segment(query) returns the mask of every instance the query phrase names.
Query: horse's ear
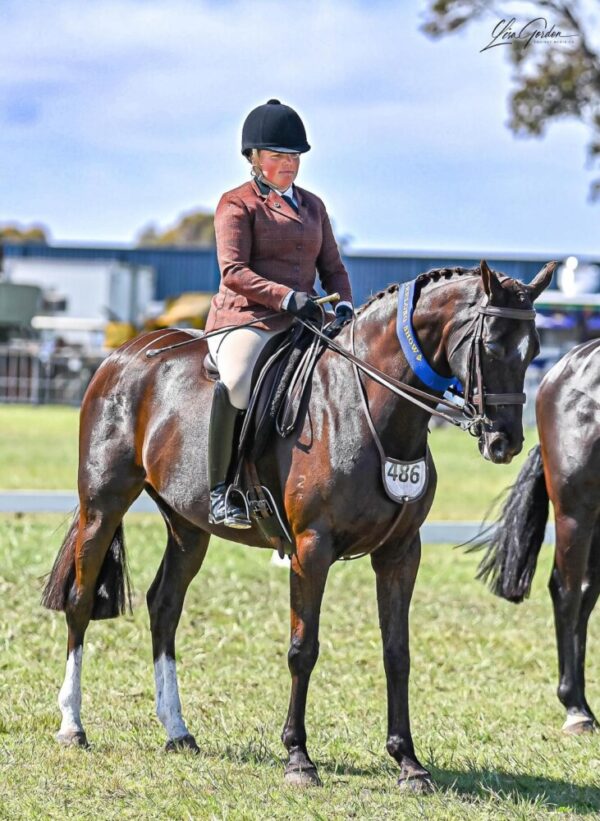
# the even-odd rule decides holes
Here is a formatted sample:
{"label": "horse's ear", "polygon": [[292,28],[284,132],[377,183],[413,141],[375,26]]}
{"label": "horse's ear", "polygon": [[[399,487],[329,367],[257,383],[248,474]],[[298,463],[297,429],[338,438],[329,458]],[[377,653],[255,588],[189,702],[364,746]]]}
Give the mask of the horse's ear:
{"label": "horse's ear", "polygon": [[501,285],[496,275],[489,267],[485,260],[481,260],[480,265],[481,276],[484,290],[488,297],[490,303],[494,303],[494,297],[499,295],[501,291]]}
{"label": "horse's ear", "polygon": [[551,281],[554,271],[558,264],[556,261],[552,261],[543,266],[543,267],[538,273],[532,281],[526,288],[532,300],[533,301],[538,298],[543,291],[547,288]]}

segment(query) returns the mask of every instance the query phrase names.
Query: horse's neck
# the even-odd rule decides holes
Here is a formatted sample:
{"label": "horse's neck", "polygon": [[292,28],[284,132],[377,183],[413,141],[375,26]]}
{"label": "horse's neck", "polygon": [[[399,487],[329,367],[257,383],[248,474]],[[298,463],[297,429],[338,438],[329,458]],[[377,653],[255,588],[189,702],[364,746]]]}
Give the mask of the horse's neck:
{"label": "horse's neck", "polygon": [[[371,416],[386,455],[407,460],[420,458],[424,453],[427,436],[427,425],[431,414],[363,375],[363,383],[366,389]],[[358,318],[355,330],[357,355],[387,374],[409,385],[422,386],[409,365],[400,347],[396,331],[397,303],[397,293],[392,292],[378,305]],[[441,343],[431,335],[422,347],[427,357]]]}
{"label": "horse's neck", "polygon": [[[455,279],[424,283],[413,314],[413,330],[427,363],[441,376],[452,377],[446,356],[446,347],[453,324],[465,305],[478,299],[478,279],[458,275]],[[387,455],[392,456],[400,451],[405,459],[417,458],[423,454],[427,433],[427,424],[432,414],[365,377],[364,382],[374,423]],[[396,331],[398,292],[392,291],[361,313],[357,322],[356,333],[358,355],[375,365],[383,372],[415,387],[423,387],[401,350]]]}

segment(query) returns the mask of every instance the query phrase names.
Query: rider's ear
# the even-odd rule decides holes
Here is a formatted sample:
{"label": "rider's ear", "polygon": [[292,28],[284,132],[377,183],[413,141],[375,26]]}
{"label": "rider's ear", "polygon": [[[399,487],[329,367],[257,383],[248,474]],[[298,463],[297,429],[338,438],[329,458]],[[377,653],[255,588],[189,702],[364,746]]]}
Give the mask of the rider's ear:
{"label": "rider's ear", "polygon": [[490,303],[495,302],[494,298],[499,296],[502,290],[500,283],[496,275],[489,267],[485,260],[481,260],[480,265],[481,276],[484,290],[488,297]]}
{"label": "rider's ear", "polygon": [[533,301],[538,298],[543,291],[547,288],[551,281],[554,271],[558,264],[556,261],[551,261],[544,266],[538,273],[532,281],[526,288],[532,300]]}

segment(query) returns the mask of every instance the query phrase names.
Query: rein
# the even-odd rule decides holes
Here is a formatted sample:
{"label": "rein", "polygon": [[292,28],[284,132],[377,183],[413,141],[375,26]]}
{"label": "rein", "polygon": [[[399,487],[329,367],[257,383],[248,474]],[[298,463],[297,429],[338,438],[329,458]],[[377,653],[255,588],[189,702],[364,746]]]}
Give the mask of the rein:
{"label": "rein", "polygon": [[[492,394],[485,391],[481,361],[481,352],[486,316],[523,321],[534,320],[536,313],[534,309],[520,309],[487,305],[487,295],[481,301],[477,306],[477,316],[472,322],[473,328],[468,355],[467,378],[463,394],[461,406],[445,398],[413,386],[389,376],[373,365],[357,357],[354,353],[354,340],[355,316],[351,321],[351,352],[344,348],[311,323],[299,317],[295,317],[295,321],[301,324],[333,350],[351,363],[370,378],[418,407],[478,437],[483,427],[488,427],[492,424],[486,414],[486,405],[496,405],[525,404],[525,393]],[[274,312],[266,316],[238,325],[222,328],[206,333],[201,333],[178,343],[146,351],[146,357],[151,358],[161,354],[216,335],[225,333],[279,316],[281,312]],[[440,405],[455,413],[459,409],[462,419],[438,409]],[[330,295],[318,300],[323,303],[332,299]]]}
{"label": "rein", "polygon": [[[466,402],[459,408],[464,418],[460,420],[449,414],[431,407],[424,403],[431,402],[434,406],[442,405],[456,412],[458,406],[453,402],[412,386],[386,374],[373,365],[359,358],[304,320],[297,318],[297,320],[325,342],[332,349],[354,365],[373,380],[387,388],[393,393],[416,405],[430,414],[435,415],[464,430],[469,430],[475,425],[480,424],[482,420],[477,413],[475,407]],[[354,329],[355,319],[352,319],[352,339]]]}

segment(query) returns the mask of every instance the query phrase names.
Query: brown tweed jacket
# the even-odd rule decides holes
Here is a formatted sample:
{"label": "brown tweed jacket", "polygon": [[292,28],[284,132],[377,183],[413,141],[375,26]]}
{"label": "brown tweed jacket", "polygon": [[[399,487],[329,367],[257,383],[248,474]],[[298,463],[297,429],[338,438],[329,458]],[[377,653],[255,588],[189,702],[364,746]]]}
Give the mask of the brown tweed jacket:
{"label": "brown tweed jacket", "polygon": [[[299,214],[274,191],[263,194],[255,181],[251,180],[223,195],[218,205],[215,216],[217,255],[221,276],[219,291],[213,298],[207,320],[206,332],[226,326],[241,324],[279,310],[290,289],[314,293],[315,271],[319,274],[320,282],[327,293],[339,292],[342,300],[352,301],[349,277],[341,259],[324,204],[317,196],[301,188],[293,186]],[[282,331],[291,325],[293,318],[289,313],[283,311],[279,317],[257,323],[253,327]]]}

